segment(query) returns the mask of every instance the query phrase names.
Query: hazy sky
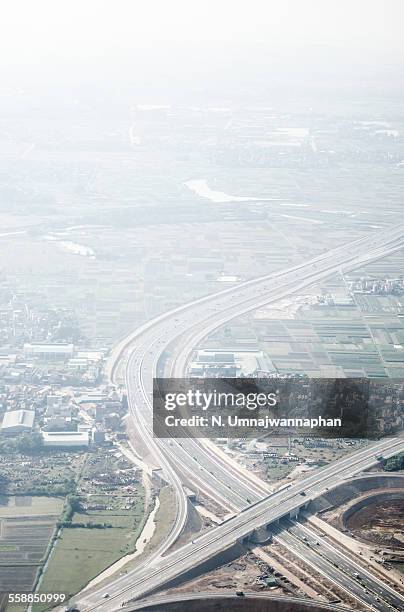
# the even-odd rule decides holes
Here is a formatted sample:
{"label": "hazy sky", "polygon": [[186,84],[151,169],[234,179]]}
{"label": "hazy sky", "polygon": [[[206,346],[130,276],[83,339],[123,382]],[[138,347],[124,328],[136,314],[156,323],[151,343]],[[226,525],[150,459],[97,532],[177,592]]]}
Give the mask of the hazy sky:
{"label": "hazy sky", "polygon": [[183,75],[185,71],[203,71],[208,75],[210,70],[235,71],[235,64],[254,70],[256,65],[292,68],[294,72],[304,71],[331,70],[338,63],[350,70],[356,65],[372,67],[401,62],[404,48],[402,32],[404,4],[401,0],[95,0],[3,0],[0,29],[0,64],[4,77],[21,78],[53,73],[60,78],[62,71],[69,75],[94,74],[101,70],[128,73],[128,65],[133,65],[133,70],[158,75]]}

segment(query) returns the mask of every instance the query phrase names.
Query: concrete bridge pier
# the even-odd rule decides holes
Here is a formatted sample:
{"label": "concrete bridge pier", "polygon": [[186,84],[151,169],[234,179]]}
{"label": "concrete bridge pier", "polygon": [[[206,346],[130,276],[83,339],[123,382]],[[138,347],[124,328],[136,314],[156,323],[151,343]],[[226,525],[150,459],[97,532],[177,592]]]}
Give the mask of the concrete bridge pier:
{"label": "concrete bridge pier", "polygon": [[270,530],[269,531],[269,526],[263,526],[254,530],[252,533],[250,537],[250,541],[257,544],[266,544],[271,542],[272,540],[272,534]]}

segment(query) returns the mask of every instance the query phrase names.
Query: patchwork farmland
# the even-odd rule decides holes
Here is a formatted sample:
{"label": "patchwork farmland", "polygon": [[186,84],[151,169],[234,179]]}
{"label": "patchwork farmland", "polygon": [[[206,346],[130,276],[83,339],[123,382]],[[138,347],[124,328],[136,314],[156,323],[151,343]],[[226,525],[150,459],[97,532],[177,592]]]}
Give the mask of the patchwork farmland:
{"label": "patchwork farmland", "polygon": [[63,504],[62,500],[43,497],[31,497],[25,496],[17,497],[0,496],[0,591],[18,592],[31,591],[39,568],[43,565],[48,547],[55,530],[57,521]]}

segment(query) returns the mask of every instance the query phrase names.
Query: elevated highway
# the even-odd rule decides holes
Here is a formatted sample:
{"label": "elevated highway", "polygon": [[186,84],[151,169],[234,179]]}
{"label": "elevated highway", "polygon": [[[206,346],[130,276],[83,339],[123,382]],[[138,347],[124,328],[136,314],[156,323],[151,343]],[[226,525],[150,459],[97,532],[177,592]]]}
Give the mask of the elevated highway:
{"label": "elevated highway", "polygon": [[[228,610],[230,604],[234,609],[236,604],[240,604],[237,608],[250,610],[253,606],[253,602],[260,601],[267,602],[273,612],[321,612],[326,610],[330,610],[336,612],[347,612],[346,608],[338,605],[312,601],[306,598],[285,596],[280,598],[272,594],[252,592],[245,592],[243,598],[237,599],[234,594],[220,592],[212,592],[202,592],[196,595],[167,595],[153,598],[144,602],[139,602],[131,604],[125,607],[125,612],[129,612],[154,610],[170,605],[175,608],[181,609],[181,603],[183,610],[193,609],[199,612],[201,603],[207,600],[212,602],[212,610],[224,609]],[[222,606],[217,605],[220,601],[224,602]],[[192,606],[193,602],[197,605]]]}
{"label": "elevated highway", "polygon": [[188,573],[238,542],[242,542],[263,526],[270,526],[286,516],[295,516],[299,509],[305,506],[309,500],[334,487],[336,483],[374,465],[377,461],[376,455],[391,456],[404,449],[404,439],[391,439],[379,442],[348,457],[323,468],[288,488],[273,494],[259,501],[189,543],[172,552],[152,561],[131,575],[130,581],[117,580],[111,586],[108,600],[102,603],[98,600],[93,603],[93,597],[89,596],[80,601],[80,610],[114,610],[126,600],[139,598],[159,589],[180,577],[186,577]]}
{"label": "elevated highway", "polygon": [[[200,299],[169,312],[144,325],[122,342],[113,354],[109,369],[112,379],[117,364],[122,355],[127,354],[126,382],[131,419],[177,494],[177,519],[168,537],[147,561],[146,567],[112,581],[108,589],[110,596],[108,602],[101,600],[105,587],[92,593],[84,593],[78,599],[83,610],[114,610],[127,599],[141,596],[152,591],[235,542],[248,536],[255,530],[299,509],[305,501],[336,485],[342,476],[346,478],[375,463],[375,453],[394,454],[403,448],[402,440],[386,441],[367,450],[357,459],[353,456],[329,466],[331,473],[321,470],[288,489],[273,494],[266,484],[244,470],[216,451],[213,445],[197,440],[159,440],[153,438],[151,423],[152,380],[162,355],[168,350],[173,357],[171,361],[171,374],[182,375],[194,347],[205,336],[224,323],[251,310],[299,292],[333,274],[350,270],[403,248],[404,225],[388,230],[339,247],[288,270],[257,279]],[[186,519],[186,498],[178,472],[189,474],[198,489],[229,510],[240,513],[196,541],[170,554],[165,554],[182,530]]]}

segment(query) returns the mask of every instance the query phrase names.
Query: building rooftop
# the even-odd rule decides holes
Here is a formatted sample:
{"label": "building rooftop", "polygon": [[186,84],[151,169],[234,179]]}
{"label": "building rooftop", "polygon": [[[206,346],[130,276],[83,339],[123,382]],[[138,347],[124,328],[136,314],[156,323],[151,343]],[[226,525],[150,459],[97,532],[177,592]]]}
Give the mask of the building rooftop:
{"label": "building rooftop", "polygon": [[4,415],[3,421],[1,427],[2,430],[21,426],[29,428],[32,428],[33,426],[35,415],[35,411],[21,409],[21,410],[8,411]]}
{"label": "building rooftop", "polygon": [[74,446],[81,442],[84,446],[88,444],[89,438],[88,432],[52,432],[42,431],[43,440],[45,444],[48,443],[52,443],[56,444],[61,443],[66,446],[70,441]]}
{"label": "building rooftop", "polygon": [[72,354],[74,351],[74,345],[67,343],[54,343],[50,344],[34,343],[24,343],[24,353],[49,353]]}

